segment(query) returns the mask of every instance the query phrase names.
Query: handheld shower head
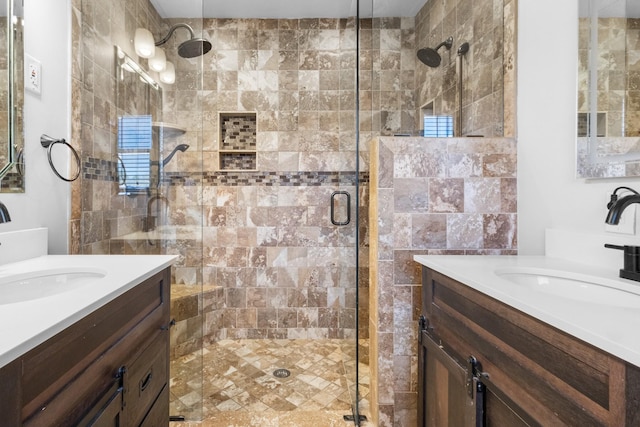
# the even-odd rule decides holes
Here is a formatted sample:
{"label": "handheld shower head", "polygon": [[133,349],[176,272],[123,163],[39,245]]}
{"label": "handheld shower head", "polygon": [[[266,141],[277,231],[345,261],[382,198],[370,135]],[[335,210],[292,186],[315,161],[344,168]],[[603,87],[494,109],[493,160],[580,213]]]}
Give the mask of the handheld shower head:
{"label": "handheld shower head", "polygon": [[448,37],[447,39],[438,45],[434,48],[423,48],[418,50],[417,55],[418,59],[423,63],[428,66],[434,68],[439,66],[441,62],[441,57],[437,52],[440,48],[444,46],[447,50],[451,49],[453,42],[453,37]]}
{"label": "handheld shower head", "polygon": [[463,42],[459,47],[457,51],[457,55],[459,56],[463,56],[464,55],[469,51],[470,47],[469,43],[467,42]]}
{"label": "handheld shower head", "polygon": [[190,35],[190,39],[180,44],[178,48],[178,54],[184,58],[194,58],[208,53],[212,47],[211,43],[206,39],[194,37],[193,29],[188,24],[182,23],[173,25],[170,29],[169,33],[161,40],[155,43],[157,47],[167,42],[177,28],[184,28],[188,30]]}
{"label": "handheld shower head", "polygon": [[179,145],[175,147],[173,151],[162,161],[162,166],[166,166],[170,161],[173,157],[177,151],[185,152],[189,147],[189,145],[185,144],[179,144]]}

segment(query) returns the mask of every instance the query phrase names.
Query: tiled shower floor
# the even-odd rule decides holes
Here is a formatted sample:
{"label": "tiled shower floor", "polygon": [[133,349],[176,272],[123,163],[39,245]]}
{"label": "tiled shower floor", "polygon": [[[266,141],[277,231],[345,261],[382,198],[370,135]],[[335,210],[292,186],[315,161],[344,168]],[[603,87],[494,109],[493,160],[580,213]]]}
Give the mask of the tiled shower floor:
{"label": "tiled shower floor", "polygon": [[[222,340],[204,348],[201,356],[200,351],[171,362],[171,415],[187,415],[187,419],[203,419],[202,423],[176,423],[175,426],[188,427],[194,425],[203,427],[246,426],[302,426],[309,425],[314,427],[354,425],[343,421],[342,416],[351,412],[352,403],[349,389],[353,387],[353,377],[355,358],[353,341],[332,339],[316,340],[295,339],[289,340],[261,339],[244,339],[240,340]],[[367,365],[360,363],[360,407],[362,412],[368,412],[369,373]],[[291,372],[288,378],[278,378],[272,373],[281,367]],[[204,366],[204,382],[202,386],[196,373],[200,371],[200,357]],[[200,397],[203,396],[203,406],[200,410]]]}

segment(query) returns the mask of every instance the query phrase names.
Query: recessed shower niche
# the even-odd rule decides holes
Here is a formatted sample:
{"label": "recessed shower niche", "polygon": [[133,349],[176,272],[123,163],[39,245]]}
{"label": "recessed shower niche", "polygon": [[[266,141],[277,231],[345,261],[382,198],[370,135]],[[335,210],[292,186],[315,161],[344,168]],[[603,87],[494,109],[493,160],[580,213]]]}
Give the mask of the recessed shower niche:
{"label": "recessed shower niche", "polygon": [[256,112],[219,112],[219,166],[220,170],[256,170],[257,166],[256,164],[257,116]]}

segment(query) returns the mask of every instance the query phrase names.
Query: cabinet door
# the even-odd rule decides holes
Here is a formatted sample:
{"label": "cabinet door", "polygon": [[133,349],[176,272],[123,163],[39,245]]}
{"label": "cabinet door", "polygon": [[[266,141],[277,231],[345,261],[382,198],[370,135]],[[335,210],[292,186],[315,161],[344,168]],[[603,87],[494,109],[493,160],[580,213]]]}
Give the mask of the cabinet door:
{"label": "cabinet door", "polygon": [[475,392],[476,380],[468,375],[468,371],[445,352],[427,333],[422,331],[419,349],[419,404],[418,425],[425,427],[446,427],[450,426],[465,427],[476,427],[476,417]]}
{"label": "cabinet door", "polygon": [[122,421],[123,389],[119,381],[117,381],[103,398],[101,398],[78,425],[81,427],[119,427],[123,425]]}
{"label": "cabinet door", "polygon": [[517,409],[514,404],[507,399],[497,390],[490,386],[488,388],[485,383],[484,401],[485,411],[485,427],[499,427],[503,426],[516,427],[530,427],[539,426],[541,425],[525,415],[526,421],[519,415],[524,415],[523,411]]}

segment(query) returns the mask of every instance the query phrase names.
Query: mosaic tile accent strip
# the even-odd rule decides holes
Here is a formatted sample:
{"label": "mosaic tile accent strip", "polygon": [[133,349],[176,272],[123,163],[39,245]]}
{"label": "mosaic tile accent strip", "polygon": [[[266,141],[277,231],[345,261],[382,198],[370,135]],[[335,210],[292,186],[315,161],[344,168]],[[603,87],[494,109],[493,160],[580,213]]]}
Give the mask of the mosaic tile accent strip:
{"label": "mosaic tile accent strip", "polygon": [[[171,186],[193,186],[204,182],[207,185],[244,186],[248,185],[269,186],[318,186],[355,185],[355,172],[327,171],[298,171],[278,172],[266,171],[219,171],[215,172],[194,173],[176,172],[164,172],[163,184]],[[82,175],[84,179],[117,182],[116,163],[111,161],[87,157],[83,162]],[[369,172],[361,172],[358,179],[361,184],[369,182]]]}
{"label": "mosaic tile accent strip", "polygon": [[[206,172],[202,174],[167,173],[163,183],[171,186],[192,185],[202,182],[206,185],[217,186],[248,186],[252,185],[261,186],[317,186],[356,185],[355,172],[301,172],[297,171],[293,172],[231,171],[220,171],[216,172]],[[369,182],[369,172],[361,172],[359,180],[361,184]]]}
{"label": "mosaic tile accent strip", "polygon": [[10,172],[5,175],[2,180],[0,187],[8,190],[5,192],[11,192],[11,189],[24,189],[24,178],[21,174],[14,172]]}
{"label": "mosaic tile accent strip", "polygon": [[221,146],[221,150],[256,150],[257,128],[256,113],[243,114],[233,113],[220,113]]}
{"label": "mosaic tile accent strip", "polygon": [[117,173],[117,163],[112,161],[90,157],[85,157],[82,162],[82,175],[84,179],[103,181],[110,181],[114,182],[118,180]]}
{"label": "mosaic tile accent strip", "polygon": [[257,165],[256,154],[254,153],[220,153],[220,169],[225,170],[255,170]]}

